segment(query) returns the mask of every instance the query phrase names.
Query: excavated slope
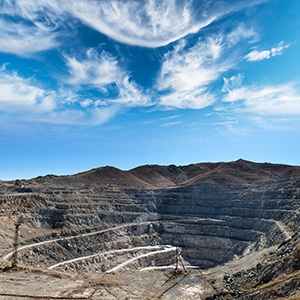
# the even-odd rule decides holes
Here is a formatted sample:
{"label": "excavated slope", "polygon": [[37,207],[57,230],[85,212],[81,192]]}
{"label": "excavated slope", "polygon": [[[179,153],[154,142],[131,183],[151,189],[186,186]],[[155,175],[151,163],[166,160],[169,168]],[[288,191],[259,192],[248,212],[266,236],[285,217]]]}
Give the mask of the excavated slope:
{"label": "excavated slope", "polygon": [[174,263],[179,249],[184,264],[204,269],[215,267],[233,259],[255,251],[281,244],[299,231],[300,217],[299,205],[300,193],[300,167],[275,164],[260,164],[242,160],[228,163],[203,163],[184,166],[168,166],[148,165],[125,171],[110,167],[99,168],[69,176],[49,175],[28,180],[0,181],[0,214],[1,230],[0,234],[1,254],[6,259],[11,259],[15,221],[20,220],[20,244],[25,248],[19,251],[19,260],[24,264],[79,273],[98,272],[107,272],[115,270],[164,266]]}

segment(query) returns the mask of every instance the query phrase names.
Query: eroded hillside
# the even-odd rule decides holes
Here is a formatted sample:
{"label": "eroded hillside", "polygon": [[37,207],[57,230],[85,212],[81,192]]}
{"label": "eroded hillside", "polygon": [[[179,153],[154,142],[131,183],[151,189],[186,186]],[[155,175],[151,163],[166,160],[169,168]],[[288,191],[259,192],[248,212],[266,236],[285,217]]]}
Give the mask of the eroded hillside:
{"label": "eroded hillside", "polygon": [[[6,296],[20,293],[9,286],[9,280],[17,280],[27,273],[37,272],[41,278],[60,278],[62,288],[50,289],[52,280],[48,280],[49,292],[40,292],[37,296],[73,297],[88,299],[152,299],[160,297],[166,299],[225,299],[229,297],[243,299],[273,299],[297,295],[300,291],[295,282],[299,282],[300,257],[298,232],[300,224],[300,167],[270,164],[261,164],[239,160],[231,163],[204,163],[185,166],[168,166],[148,165],[125,171],[110,167],[104,167],[69,176],[49,175],[28,180],[0,182],[0,254],[3,258],[0,284],[7,278]],[[19,270],[10,269],[16,224],[20,222],[18,261]],[[28,279],[27,287],[34,283]],[[64,287],[70,285],[67,293]],[[85,280],[92,283],[88,286]]]}

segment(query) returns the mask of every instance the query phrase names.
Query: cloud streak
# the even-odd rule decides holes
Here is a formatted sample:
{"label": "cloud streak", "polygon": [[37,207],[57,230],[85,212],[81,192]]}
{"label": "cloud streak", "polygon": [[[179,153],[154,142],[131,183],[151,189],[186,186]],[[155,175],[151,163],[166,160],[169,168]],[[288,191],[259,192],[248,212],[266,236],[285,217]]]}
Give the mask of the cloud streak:
{"label": "cloud streak", "polygon": [[[0,33],[0,52],[16,54],[16,55],[25,57],[50,49],[57,47],[60,44],[58,40],[58,35],[55,31],[58,25],[53,23],[54,19],[55,18],[51,17],[53,9],[52,5],[55,1],[46,2],[42,0],[32,1],[27,0],[23,1],[16,1],[2,0],[1,6],[0,23],[1,30]],[[15,20],[13,23],[11,19]]]}
{"label": "cloud streak", "polygon": [[160,105],[172,108],[191,108],[198,109],[206,107],[212,104],[216,101],[216,96],[210,90],[210,86],[218,80],[222,74],[234,67],[238,62],[238,54],[234,55],[227,55],[232,47],[241,41],[248,40],[256,34],[250,30],[241,30],[241,26],[227,34],[220,33],[211,35],[205,38],[200,38],[194,46],[189,47],[182,41],[177,44],[172,51],[165,53],[164,58],[159,75],[157,79],[157,88],[160,92],[161,96],[160,101]]}
{"label": "cloud streak", "polygon": [[[52,90],[47,90],[36,84],[29,78],[24,78],[15,72],[9,72],[3,67],[0,73],[0,109],[9,113],[25,111],[35,120],[54,122],[70,124],[85,124],[100,124],[112,118],[117,112],[134,107],[155,107],[159,109],[201,109],[222,101],[229,103],[243,103],[244,110],[259,114],[299,114],[299,98],[295,86],[289,85],[257,87],[252,86],[246,87],[242,85],[243,76],[239,75],[225,78],[222,92],[227,94],[221,99],[215,88],[225,74],[238,66],[240,62],[251,61],[259,61],[281,55],[290,45],[283,42],[268,50],[253,50],[245,56],[245,44],[258,40],[256,32],[250,27],[236,23],[233,30],[215,27],[200,35],[198,40],[185,38],[188,34],[195,33],[229,13],[246,8],[249,1],[239,0],[235,5],[220,0],[212,1],[182,1],[134,0],[130,1],[110,0],[71,0],[62,2],[57,0],[2,0],[3,9],[0,15],[0,52],[11,53],[20,56],[28,56],[61,46],[60,39],[64,34],[66,28],[74,27],[79,28],[82,23],[119,42],[131,45],[155,48],[174,42],[174,45],[157,50],[161,58],[161,63],[158,73],[154,75],[154,84],[149,87],[142,87],[137,82],[130,71],[123,66],[120,58],[100,48],[68,49],[61,55],[62,48],[57,49],[56,54],[60,63],[62,57],[66,73],[59,78]],[[251,5],[256,5],[264,1],[251,1]],[[42,114],[48,116],[43,119]]]}
{"label": "cloud streak", "polygon": [[[26,55],[50,49],[60,44],[56,31],[71,26],[78,20],[101,33],[119,42],[131,45],[154,48],[164,46],[176,41],[190,34],[196,33],[226,15],[235,11],[264,2],[264,0],[252,1],[250,5],[247,1],[241,0],[233,5],[220,0],[200,2],[193,0],[171,0],[167,1],[151,0],[134,0],[130,1],[110,0],[97,1],[93,0],[70,0],[66,1],[52,0],[15,0],[12,4],[11,0],[3,0],[3,9],[1,21],[3,30],[0,38],[8,47],[1,46],[0,50],[19,55]],[[7,21],[4,16],[16,18],[21,18],[21,22],[9,31]]]}
{"label": "cloud streak", "polygon": [[[95,126],[108,121],[118,112],[119,107],[95,107],[82,110],[76,109],[76,105],[77,95],[69,90],[65,90],[61,89],[57,91],[43,89],[33,84],[31,78],[24,78],[13,71],[8,71],[4,65],[0,69],[0,112],[5,113],[0,117],[6,119],[6,123],[20,121],[32,123],[43,123],[65,125],[74,125]],[[7,119],[7,116],[14,116],[12,118]],[[71,105],[75,102],[74,106]]]}
{"label": "cloud streak", "polygon": [[26,57],[31,55],[37,53],[50,49],[57,47],[60,44],[57,40],[57,35],[53,33],[46,30],[42,30],[34,26],[27,26],[21,23],[17,23],[13,24],[7,22],[3,20],[0,20],[0,25],[1,29],[0,34],[0,52],[6,53],[10,53]]}
{"label": "cloud streak", "polygon": [[19,111],[28,112],[47,112],[53,110],[55,107],[54,95],[52,91],[48,92],[42,89],[31,84],[29,79],[25,79],[21,77],[15,72],[10,73],[6,71],[5,67],[2,67],[0,74],[0,110],[10,112],[15,112]]}
{"label": "cloud streak", "polygon": [[199,20],[195,19],[192,6],[190,1],[178,1],[174,0],[164,1],[151,0],[147,1],[119,1],[113,0],[111,1],[103,1],[99,2],[93,1],[71,1],[69,7],[71,14],[93,28],[119,42],[134,45],[153,48],[163,46],[175,41],[191,33],[195,33],[204,27],[208,25],[215,19],[215,15],[210,15],[204,16]]}
{"label": "cloud streak", "polygon": [[294,84],[288,83],[277,86],[243,86],[233,89],[228,89],[228,94],[223,98],[224,102],[235,103],[240,103],[239,110],[240,111],[248,112],[260,115],[286,115],[295,116],[300,115],[300,99],[299,86]]}
{"label": "cloud streak", "polygon": [[82,59],[72,56],[64,55],[66,66],[70,75],[64,78],[64,84],[59,88],[55,90],[47,90],[32,83],[34,78],[25,78],[21,76],[15,71],[7,71],[7,65],[3,65],[0,69],[0,110],[6,114],[13,114],[20,120],[34,122],[68,125],[76,125],[95,126],[108,121],[117,113],[126,108],[153,105],[150,95],[130,79],[130,74],[120,67],[116,58],[104,51],[98,53],[96,49],[92,48],[86,51],[84,55],[78,54]]}
{"label": "cloud streak", "polygon": [[66,80],[68,84],[75,85],[89,85],[94,86],[101,90],[105,91],[107,86],[115,82],[120,81],[123,76],[127,76],[124,71],[122,71],[118,65],[118,61],[114,57],[108,53],[104,51],[100,53],[97,52],[96,49],[91,48],[86,51],[84,59],[79,59],[74,56],[64,55],[70,76]]}
{"label": "cloud streak", "polygon": [[69,0],[68,9],[72,15],[91,27],[117,41],[126,44],[154,48],[167,45],[188,35],[198,32],[205,27],[224,16],[235,11],[241,10],[249,6],[260,4],[265,1],[252,1],[250,5],[248,1],[240,1],[234,5],[220,0],[203,2],[188,0],[173,0],[165,1],[151,0],[145,1],[141,0],[125,1],[114,0],[97,2],[91,1]]}
{"label": "cloud streak", "polygon": [[272,48],[269,50],[264,50],[258,51],[260,50],[254,50],[245,56],[245,59],[248,61],[258,61],[272,58],[273,57],[282,55],[285,49],[286,49],[291,45],[287,44],[286,46],[283,42],[280,42],[277,46]]}
{"label": "cloud streak", "polygon": [[148,106],[152,104],[151,101],[150,96],[130,78],[129,72],[121,68],[116,58],[102,50],[99,54],[95,48],[91,48],[86,51],[85,57],[81,59],[64,55],[70,76],[64,80],[69,84],[76,85],[78,90],[84,90],[87,88],[92,88],[98,90],[101,94],[102,98],[100,102],[99,99],[88,99],[88,101],[82,102],[85,107],[98,104],[105,105],[117,105],[129,107],[140,106]]}

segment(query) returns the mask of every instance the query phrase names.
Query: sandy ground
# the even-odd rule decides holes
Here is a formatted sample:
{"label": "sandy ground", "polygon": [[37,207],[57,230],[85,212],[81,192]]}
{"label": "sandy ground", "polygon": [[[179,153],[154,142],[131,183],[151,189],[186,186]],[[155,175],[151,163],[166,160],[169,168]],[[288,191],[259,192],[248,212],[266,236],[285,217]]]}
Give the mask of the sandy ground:
{"label": "sandy ground", "polygon": [[174,274],[174,269],[160,271],[156,270],[140,271],[128,271],[105,274],[91,274],[81,277],[76,275],[72,276],[65,273],[39,269],[19,269],[0,273],[0,299],[6,300],[19,299],[106,299],[145,299],[143,300],[152,299],[201,299],[200,295],[204,295],[205,289],[210,288],[205,281],[202,274],[197,270],[191,270],[186,273],[181,270]]}

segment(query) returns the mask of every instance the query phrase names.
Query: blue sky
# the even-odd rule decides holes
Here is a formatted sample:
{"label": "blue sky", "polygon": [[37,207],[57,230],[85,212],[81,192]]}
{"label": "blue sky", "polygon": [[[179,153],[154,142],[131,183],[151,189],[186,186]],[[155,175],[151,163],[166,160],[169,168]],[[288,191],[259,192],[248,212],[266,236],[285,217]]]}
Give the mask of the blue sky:
{"label": "blue sky", "polygon": [[254,161],[300,165],[300,58],[300,17],[300,0],[206,0],[109,0],[0,0],[0,179],[30,178],[48,174],[71,174],[97,167],[109,165],[125,170],[144,164],[183,165],[200,162],[232,161],[241,158]]}

